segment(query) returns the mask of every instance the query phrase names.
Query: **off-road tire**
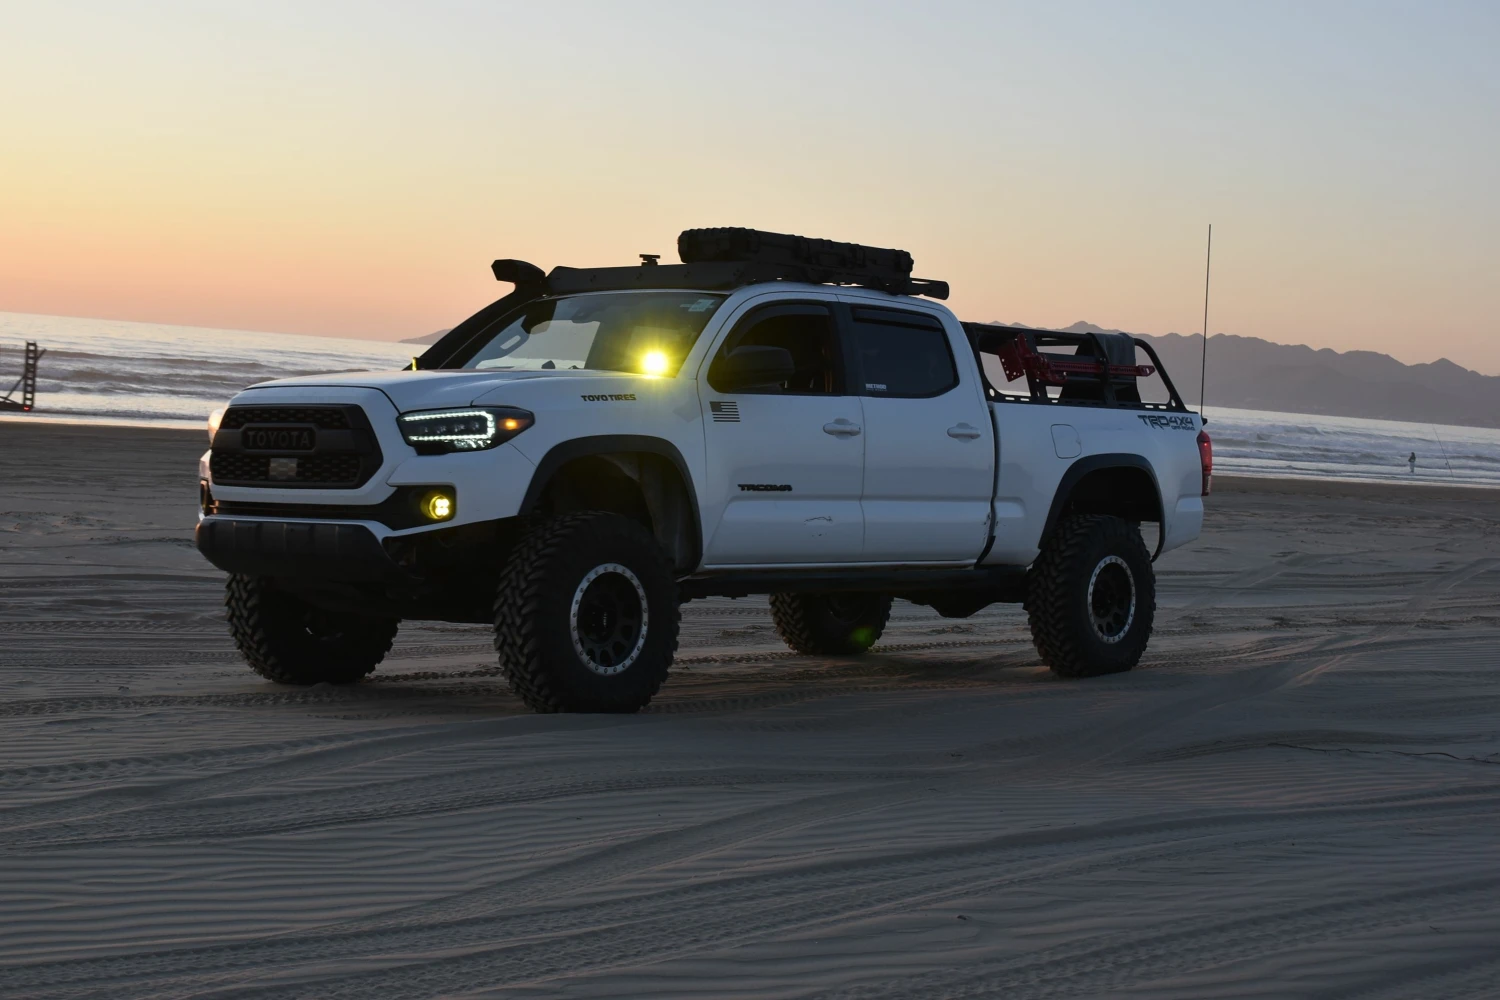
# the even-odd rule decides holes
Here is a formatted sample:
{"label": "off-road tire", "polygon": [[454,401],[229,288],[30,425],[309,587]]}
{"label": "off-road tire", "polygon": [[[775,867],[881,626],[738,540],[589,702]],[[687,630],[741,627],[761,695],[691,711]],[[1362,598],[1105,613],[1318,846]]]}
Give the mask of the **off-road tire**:
{"label": "off-road tire", "polygon": [[[1128,671],[1137,664],[1146,648],[1153,627],[1155,606],[1154,577],[1151,559],[1137,525],[1113,516],[1081,515],[1065,518],[1051,536],[1028,574],[1025,606],[1035,649],[1055,674],[1072,679]],[[1127,611],[1122,593],[1127,585],[1132,598]]]}
{"label": "off-road tire", "polygon": [[389,651],[399,626],[399,619],[322,610],[276,586],[272,579],[235,574],[227,581],[225,603],[231,636],[250,667],[266,679],[283,684],[306,686],[319,683],[348,684],[359,680],[375,669]]}
{"label": "off-road tire", "polygon": [[850,655],[863,653],[878,641],[888,621],[893,598],[883,595],[855,593],[849,594],[775,593],[769,599],[775,629],[788,647],[799,653],[810,655]]}
{"label": "off-road tire", "polygon": [[[665,680],[677,648],[680,614],[678,591],[670,560],[650,532],[634,520],[608,512],[575,512],[537,522],[525,534],[502,570],[495,605],[495,649],[512,691],[536,712],[635,712],[647,705]],[[594,623],[607,637],[589,639],[588,608],[598,600],[586,579],[598,570],[600,586],[612,586],[620,601],[638,601],[641,606],[609,618],[606,611]],[[639,614],[646,634],[614,642],[609,635],[633,614]],[[635,580],[614,569],[622,566]]]}

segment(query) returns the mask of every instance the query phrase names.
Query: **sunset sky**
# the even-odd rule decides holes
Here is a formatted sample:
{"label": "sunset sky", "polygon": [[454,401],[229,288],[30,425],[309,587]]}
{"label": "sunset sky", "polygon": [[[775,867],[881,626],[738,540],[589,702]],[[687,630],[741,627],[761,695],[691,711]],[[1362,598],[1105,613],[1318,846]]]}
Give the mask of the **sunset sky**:
{"label": "sunset sky", "polygon": [[24,2],[0,0],[0,310],[391,339],[447,327],[502,291],[486,268],[497,255],[576,265],[624,264],[649,251],[675,260],[675,234],[685,227],[739,225],[910,249],[921,276],[948,279],[960,317],[1062,326],[1080,319],[1145,333],[1194,332],[1201,325],[1204,227],[1215,224],[1212,329],[1322,347],[1379,349],[1408,362],[1446,358],[1500,375],[1500,3],[1419,3],[643,3]]}

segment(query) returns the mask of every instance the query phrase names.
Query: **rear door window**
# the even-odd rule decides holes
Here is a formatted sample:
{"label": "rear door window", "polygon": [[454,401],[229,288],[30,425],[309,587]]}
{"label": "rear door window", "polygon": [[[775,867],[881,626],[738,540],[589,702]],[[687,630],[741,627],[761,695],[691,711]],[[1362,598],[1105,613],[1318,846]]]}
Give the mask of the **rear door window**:
{"label": "rear door window", "polygon": [[853,307],[852,311],[852,336],[858,364],[859,392],[864,395],[876,397],[927,398],[944,394],[958,385],[958,374],[946,331],[938,319],[929,315],[901,310],[870,307]]}

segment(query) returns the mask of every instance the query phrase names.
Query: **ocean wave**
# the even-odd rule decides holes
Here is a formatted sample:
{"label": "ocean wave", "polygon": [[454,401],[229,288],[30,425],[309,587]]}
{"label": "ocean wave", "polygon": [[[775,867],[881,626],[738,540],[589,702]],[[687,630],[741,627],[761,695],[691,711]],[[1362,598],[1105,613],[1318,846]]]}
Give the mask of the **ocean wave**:
{"label": "ocean wave", "polygon": [[[152,421],[177,424],[198,423],[243,387],[277,378],[344,371],[389,370],[404,367],[415,349],[411,345],[0,313],[0,388],[8,388],[11,368],[19,375],[19,340],[36,339],[47,351],[39,371],[38,413],[81,419]],[[1214,409],[1207,428],[1214,441],[1216,471],[1229,474],[1318,476],[1428,482],[1500,484],[1500,430],[1244,410]],[[1418,454],[1417,473],[1409,471],[1407,455]]]}

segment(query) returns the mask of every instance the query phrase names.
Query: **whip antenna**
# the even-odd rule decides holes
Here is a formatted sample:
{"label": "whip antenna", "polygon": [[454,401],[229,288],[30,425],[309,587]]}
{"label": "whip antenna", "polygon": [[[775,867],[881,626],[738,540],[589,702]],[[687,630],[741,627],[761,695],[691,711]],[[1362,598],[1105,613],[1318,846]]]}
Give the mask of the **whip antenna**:
{"label": "whip antenna", "polygon": [[1209,284],[1211,268],[1212,225],[1209,224],[1208,229],[1206,262],[1205,269],[1205,283],[1204,312],[1202,332],[1203,339],[1200,375],[1200,416],[1206,425],[1204,398],[1206,390],[1206,350],[1208,338],[1207,328],[1209,299]]}

